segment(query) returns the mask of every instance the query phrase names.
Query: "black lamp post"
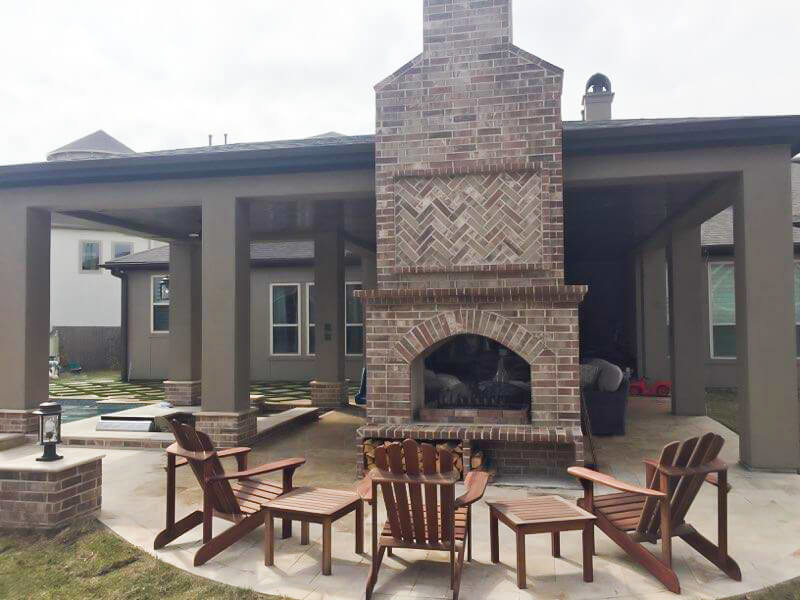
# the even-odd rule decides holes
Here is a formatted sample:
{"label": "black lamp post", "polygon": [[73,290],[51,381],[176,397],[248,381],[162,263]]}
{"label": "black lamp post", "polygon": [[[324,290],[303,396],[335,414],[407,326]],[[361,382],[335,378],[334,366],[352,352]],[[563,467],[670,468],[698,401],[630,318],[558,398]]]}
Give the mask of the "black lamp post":
{"label": "black lamp post", "polygon": [[60,404],[53,402],[45,402],[40,404],[37,410],[32,412],[39,417],[39,442],[44,448],[43,455],[35,460],[46,462],[54,461],[64,458],[56,453],[56,444],[61,442],[61,417],[62,410]]}

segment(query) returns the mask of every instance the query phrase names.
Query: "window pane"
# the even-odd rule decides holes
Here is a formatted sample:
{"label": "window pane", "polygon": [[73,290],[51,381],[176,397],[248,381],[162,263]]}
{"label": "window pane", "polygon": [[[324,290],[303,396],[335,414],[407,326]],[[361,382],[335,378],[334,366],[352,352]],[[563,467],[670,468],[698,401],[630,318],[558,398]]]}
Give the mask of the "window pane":
{"label": "window pane", "polygon": [[273,324],[298,324],[298,288],[295,286],[273,286],[272,311]]}
{"label": "window pane", "polygon": [[361,284],[348,284],[346,287],[346,324],[361,324],[363,320],[362,306],[360,300],[354,297],[353,292],[362,288]]}
{"label": "window pane", "polygon": [[314,292],[315,286],[312,285],[308,287],[308,321],[311,325],[315,324],[315,311]]}
{"label": "window pane", "polygon": [[308,354],[315,354],[315,326],[311,325],[309,328],[308,339]]}
{"label": "window pane", "polygon": [[116,258],[129,255],[132,253],[133,247],[132,243],[126,242],[118,242],[113,244],[113,257]]}
{"label": "window pane", "polygon": [[298,354],[298,331],[297,327],[273,327],[273,354]]}
{"label": "window pane", "polygon": [[713,344],[714,356],[720,358],[732,358],[736,357],[736,338],[735,325],[727,325],[723,326],[713,326]]}
{"label": "window pane", "polygon": [[160,302],[169,302],[169,279],[166,277],[156,277],[153,282],[153,302],[159,303]]}
{"label": "window pane", "polygon": [[155,305],[153,308],[153,330],[158,332],[169,331],[169,305]]}
{"label": "window pane", "polygon": [[795,314],[796,324],[800,323],[800,263],[794,262],[794,292],[795,310]]}
{"label": "window pane", "polygon": [[100,255],[100,246],[99,242],[82,242],[81,247],[81,269],[85,271],[97,270],[99,269]]}
{"label": "window pane", "polygon": [[711,263],[709,267],[710,271],[711,287],[711,317],[713,325],[731,325],[735,324],[735,295],[734,268],[732,264],[715,264]]}
{"label": "window pane", "polygon": [[363,326],[348,326],[346,329],[346,354],[363,354]]}

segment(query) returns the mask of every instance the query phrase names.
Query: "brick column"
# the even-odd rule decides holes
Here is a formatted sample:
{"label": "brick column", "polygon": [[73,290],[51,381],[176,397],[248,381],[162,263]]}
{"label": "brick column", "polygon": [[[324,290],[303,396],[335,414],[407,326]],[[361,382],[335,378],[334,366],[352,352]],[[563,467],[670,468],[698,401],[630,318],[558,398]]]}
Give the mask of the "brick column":
{"label": "brick column", "polygon": [[165,381],[165,399],[176,406],[199,405],[201,401],[202,313],[201,288],[202,274],[201,250],[198,244],[171,243],[170,248],[170,322],[169,342],[170,348],[169,380]]}
{"label": "brick column", "polygon": [[0,336],[0,380],[2,384],[0,395],[0,433],[33,433],[37,431],[37,419],[29,413],[48,398],[48,380],[44,366],[47,362],[50,313],[50,212],[43,210],[5,203],[0,206],[0,312],[3,330]]}
{"label": "brick column", "polygon": [[256,428],[256,414],[249,406],[250,359],[250,244],[248,203],[234,198],[214,198],[203,202],[202,270],[202,411],[195,416],[198,429],[206,431],[218,448],[245,445],[254,439]]}

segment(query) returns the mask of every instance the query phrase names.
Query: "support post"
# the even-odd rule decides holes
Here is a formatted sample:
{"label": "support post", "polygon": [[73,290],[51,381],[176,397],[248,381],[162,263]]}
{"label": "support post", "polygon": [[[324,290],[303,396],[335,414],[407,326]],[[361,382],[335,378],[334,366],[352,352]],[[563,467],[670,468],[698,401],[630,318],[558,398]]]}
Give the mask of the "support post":
{"label": "support post", "polygon": [[641,308],[642,374],[654,380],[670,378],[669,345],[669,337],[667,317],[667,261],[664,247],[643,248],[640,257],[640,280]]}
{"label": "support post", "polygon": [[738,424],[740,439],[740,460],[750,468],[780,471],[796,471],[800,465],[800,412],[798,408],[796,330],[796,300],[794,296],[794,273],[789,155],[786,148],[778,146],[762,148],[742,175],[741,193],[736,195],[734,205],[735,273]]}
{"label": "support post", "polygon": [[311,382],[311,397],[312,405],[330,407],[340,406],[347,403],[347,387],[345,379],[345,328],[344,324],[345,290],[344,240],[339,225],[340,211],[336,210],[330,217],[330,225],[315,234],[315,249],[314,254],[315,276],[316,359],[315,380]]}
{"label": "support post", "polygon": [[170,309],[169,344],[170,349],[169,378],[165,383],[165,394],[166,400],[177,406],[200,404],[201,398],[202,317],[202,275],[202,255],[200,245],[174,242],[170,244],[170,271],[169,275]]}
{"label": "support post", "polygon": [[50,292],[50,237],[51,219],[49,211],[6,203],[0,205],[0,320],[3,324],[3,332],[0,336],[0,379],[3,383],[3,390],[0,394],[0,433],[35,433],[38,427],[36,416],[30,412],[48,398],[48,380],[45,369],[49,352]]}
{"label": "support post", "polygon": [[706,415],[704,369],[705,353],[700,338],[703,330],[701,286],[703,282],[700,224],[686,228],[672,231],[668,251],[670,301],[669,306],[671,329],[670,344],[670,358],[672,377],[672,412],[677,415]]}
{"label": "support post", "polygon": [[246,201],[229,198],[204,199],[202,208],[202,411],[196,415],[196,427],[206,432],[219,448],[246,445],[254,439],[256,434],[256,414],[249,402],[250,356],[250,264],[249,206]]}

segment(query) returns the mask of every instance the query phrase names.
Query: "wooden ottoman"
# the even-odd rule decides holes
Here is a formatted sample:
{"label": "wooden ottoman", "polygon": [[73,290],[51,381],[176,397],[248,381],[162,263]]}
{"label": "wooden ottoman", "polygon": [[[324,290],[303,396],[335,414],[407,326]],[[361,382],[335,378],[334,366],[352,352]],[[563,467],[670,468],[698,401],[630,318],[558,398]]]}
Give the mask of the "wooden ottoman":
{"label": "wooden ottoman", "polygon": [[593,578],[592,557],[594,549],[594,526],[595,516],[572,503],[558,496],[542,496],[521,499],[493,501],[487,502],[490,509],[490,530],[491,562],[499,563],[498,519],[514,531],[516,535],[516,552],[517,584],[520,589],[526,588],[525,534],[551,533],[552,543],[552,556],[560,557],[560,531],[583,530],[583,577],[585,582],[591,582]]}
{"label": "wooden ottoman", "polygon": [[323,554],[322,575],[331,575],[331,524],[348,513],[355,511],[355,553],[363,553],[364,521],[364,512],[362,499],[358,494],[348,491],[309,487],[300,487],[278,497],[265,506],[265,566],[274,565],[274,518],[280,518],[301,521],[301,545],[309,544],[309,523],[320,523],[323,528]]}

